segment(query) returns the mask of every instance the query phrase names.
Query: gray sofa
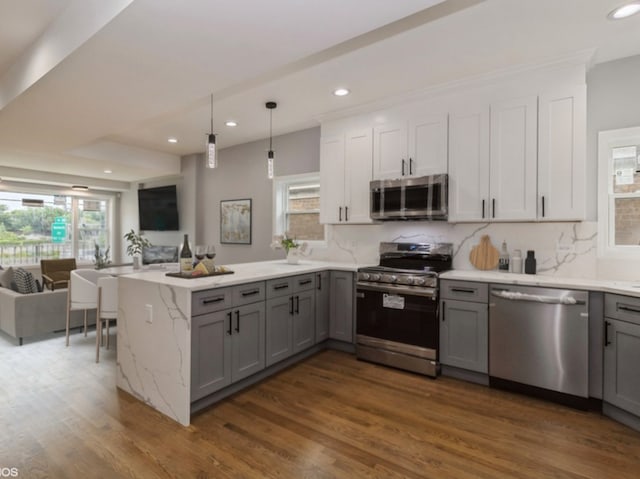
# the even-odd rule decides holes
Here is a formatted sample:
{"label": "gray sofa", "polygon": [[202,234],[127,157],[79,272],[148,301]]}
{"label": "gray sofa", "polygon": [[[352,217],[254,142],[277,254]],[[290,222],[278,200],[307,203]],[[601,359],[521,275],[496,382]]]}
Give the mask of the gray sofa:
{"label": "gray sofa", "polygon": [[[21,294],[10,289],[2,287],[0,291],[0,330],[17,339],[21,345],[24,338],[65,330],[66,324],[66,315],[67,293],[66,289],[27,294]],[[83,325],[83,311],[73,311],[70,323],[72,328]],[[88,324],[95,324],[95,312],[89,311],[88,316]]]}

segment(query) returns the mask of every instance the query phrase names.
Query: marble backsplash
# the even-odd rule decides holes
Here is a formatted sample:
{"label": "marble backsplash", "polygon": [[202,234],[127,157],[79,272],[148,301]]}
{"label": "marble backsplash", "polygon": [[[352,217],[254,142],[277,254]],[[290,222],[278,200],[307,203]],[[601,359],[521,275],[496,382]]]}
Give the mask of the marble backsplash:
{"label": "marble backsplash", "polygon": [[328,245],[327,249],[315,248],[312,253],[313,259],[348,262],[354,262],[358,264],[376,264],[378,260],[378,245],[382,241],[431,242],[453,242],[454,252],[453,265],[455,269],[464,270],[474,269],[469,260],[470,250],[478,244],[482,235],[489,235],[494,246],[499,250],[505,240],[511,255],[518,248],[525,257],[527,250],[534,250],[537,263],[537,274],[577,278],[590,278],[594,279],[598,277],[597,242],[597,222],[529,223],[463,223],[455,224],[418,221],[420,222],[393,222],[371,225],[334,225],[328,227]]}

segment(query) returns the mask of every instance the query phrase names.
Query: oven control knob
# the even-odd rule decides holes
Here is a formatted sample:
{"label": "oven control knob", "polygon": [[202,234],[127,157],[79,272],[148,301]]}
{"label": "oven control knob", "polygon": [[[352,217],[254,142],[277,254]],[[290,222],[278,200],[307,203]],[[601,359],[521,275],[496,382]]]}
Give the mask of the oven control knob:
{"label": "oven control knob", "polygon": [[397,277],[396,275],[390,275],[389,277],[389,281],[393,283],[394,282],[396,282],[398,278]]}
{"label": "oven control knob", "polygon": [[413,284],[419,286],[421,286],[425,284],[425,279],[420,277],[415,277],[417,278],[413,278]]}
{"label": "oven control knob", "polygon": [[374,273],[370,275],[370,279],[373,281],[379,281],[381,278],[380,274]]}
{"label": "oven control knob", "polygon": [[368,273],[360,273],[360,279],[363,280],[369,280],[371,275]]}

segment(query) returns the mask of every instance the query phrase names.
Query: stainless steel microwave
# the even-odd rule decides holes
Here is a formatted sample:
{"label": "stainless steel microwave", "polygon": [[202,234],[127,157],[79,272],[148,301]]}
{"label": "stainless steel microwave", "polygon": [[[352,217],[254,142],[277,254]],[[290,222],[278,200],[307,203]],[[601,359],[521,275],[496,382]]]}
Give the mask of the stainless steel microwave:
{"label": "stainless steel microwave", "polygon": [[448,174],[421,176],[392,180],[379,180],[370,182],[370,215],[373,220],[417,220],[421,219],[434,220],[446,220],[448,216]]}

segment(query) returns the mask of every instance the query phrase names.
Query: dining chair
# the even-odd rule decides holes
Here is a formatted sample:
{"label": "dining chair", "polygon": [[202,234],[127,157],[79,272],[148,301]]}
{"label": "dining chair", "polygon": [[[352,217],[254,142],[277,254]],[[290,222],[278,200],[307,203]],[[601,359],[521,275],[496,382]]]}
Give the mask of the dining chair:
{"label": "dining chair", "polygon": [[[99,362],[99,348],[101,341],[102,320],[100,315],[107,316],[113,316],[112,310],[113,294],[111,284],[107,281],[104,293],[109,304],[105,305],[108,310],[104,314],[100,312],[102,291],[99,285],[99,280],[117,279],[106,273],[90,269],[78,269],[71,271],[69,284],[67,304],[66,333],[66,345],[69,345],[70,318],[72,311],[82,310],[84,313],[84,333],[86,338],[87,332],[87,310],[96,310],[96,343],[97,347],[96,362]],[[117,288],[116,286],[115,309],[117,313]]]}
{"label": "dining chair", "polygon": [[96,362],[99,362],[99,354],[100,346],[103,342],[102,338],[103,328],[103,322],[106,327],[106,349],[109,349],[109,325],[111,320],[117,320],[118,306],[118,278],[109,276],[107,277],[101,277],[97,279],[98,293],[98,304],[96,318]]}

